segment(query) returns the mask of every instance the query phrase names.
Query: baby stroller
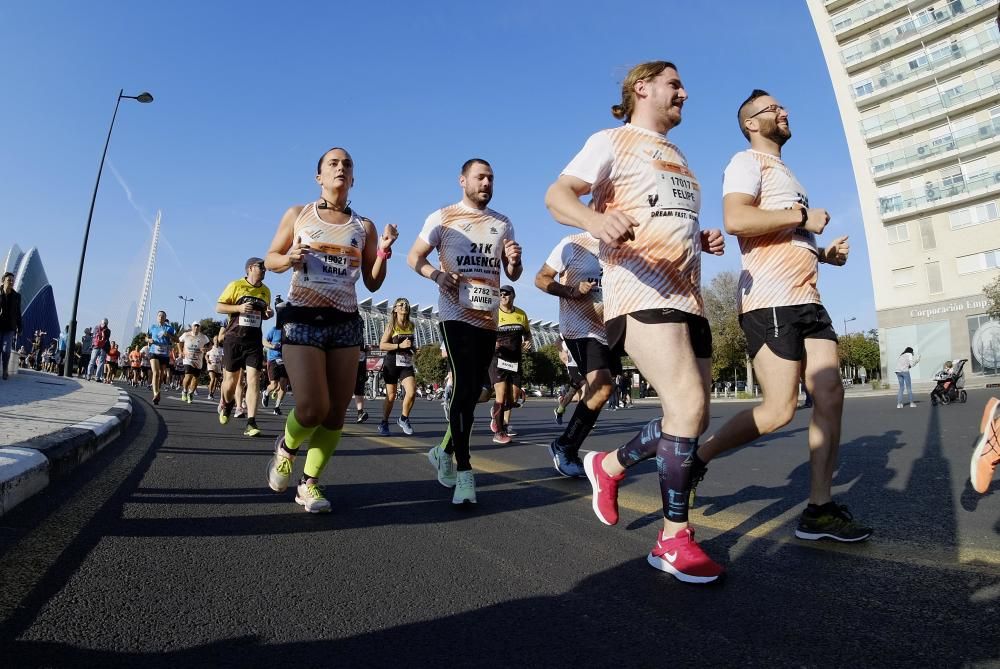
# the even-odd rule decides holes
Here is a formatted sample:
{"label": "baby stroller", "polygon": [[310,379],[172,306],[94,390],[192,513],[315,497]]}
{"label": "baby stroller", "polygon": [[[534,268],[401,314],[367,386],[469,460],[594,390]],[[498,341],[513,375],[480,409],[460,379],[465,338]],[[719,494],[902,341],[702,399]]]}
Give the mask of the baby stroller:
{"label": "baby stroller", "polygon": [[932,405],[940,404],[947,404],[957,401],[963,403],[967,402],[967,393],[964,389],[965,378],[964,373],[964,366],[968,359],[959,359],[950,370],[942,370],[933,377],[937,384],[931,393],[931,399]]}

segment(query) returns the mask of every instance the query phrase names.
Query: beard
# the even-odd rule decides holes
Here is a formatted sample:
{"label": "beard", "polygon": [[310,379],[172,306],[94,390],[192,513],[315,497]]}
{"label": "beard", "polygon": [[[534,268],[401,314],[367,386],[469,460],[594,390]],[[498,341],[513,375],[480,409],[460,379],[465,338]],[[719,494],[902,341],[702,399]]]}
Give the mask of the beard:
{"label": "beard", "polygon": [[471,201],[476,203],[484,207],[492,200],[492,191],[483,192],[476,189],[466,189],[465,193],[467,198]]}
{"label": "beard", "polygon": [[768,121],[763,123],[760,132],[762,136],[774,142],[779,146],[783,146],[791,137],[791,133],[790,126],[780,127],[776,121]]}

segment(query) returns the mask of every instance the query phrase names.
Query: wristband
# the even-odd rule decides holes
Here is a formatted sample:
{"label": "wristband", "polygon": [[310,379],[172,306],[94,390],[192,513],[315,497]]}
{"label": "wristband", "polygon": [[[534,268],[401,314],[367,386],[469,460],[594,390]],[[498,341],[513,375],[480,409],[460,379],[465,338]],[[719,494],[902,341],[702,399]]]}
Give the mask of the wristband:
{"label": "wristband", "polygon": [[805,208],[801,208],[801,220],[797,227],[800,228],[804,228],[807,222],[808,218],[808,210]]}
{"label": "wristband", "polygon": [[387,259],[391,258],[392,254],[391,248],[387,249],[377,248],[377,258]]}

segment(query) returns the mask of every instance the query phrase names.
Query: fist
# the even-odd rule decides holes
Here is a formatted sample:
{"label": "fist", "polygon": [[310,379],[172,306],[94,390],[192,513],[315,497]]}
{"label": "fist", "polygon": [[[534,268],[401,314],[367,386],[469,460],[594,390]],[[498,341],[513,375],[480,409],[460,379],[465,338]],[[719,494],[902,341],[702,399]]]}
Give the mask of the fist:
{"label": "fist", "polygon": [[450,273],[439,270],[434,280],[440,288],[453,291],[458,289],[460,275],[456,273]]}
{"label": "fist", "polygon": [[298,236],[285,255],[293,268],[299,269],[309,249],[308,245],[302,243],[301,237]]}
{"label": "fist", "polygon": [[587,296],[596,285],[596,282],[586,281],[581,281],[577,287],[577,291],[580,296]]}
{"label": "fist", "polygon": [[807,209],[807,218],[804,227],[807,230],[816,234],[821,234],[830,220],[830,216],[826,209],[813,208]]}
{"label": "fist", "polygon": [[508,262],[508,263],[516,265],[521,263],[521,254],[522,250],[520,245],[514,240],[509,239],[504,241],[504,254]]}
{"label": "fist", "polygon": [[850,247],[847,236],[843,236],[834,240],[824,251],[824,255],[823,259],[825,263],[837,266],[843,266],[847,261]]}
{"label": "fist", "polygon": [[392,224],[387,224],[384,228],[379,243],[379,247],[383,250],[389,249],[398,238],[398,230],[396,226]]}
{"label": "fist", "polygon": [[702,252],[720,256],[724,254],[725,240],[723,235],[720,229],[707,229],[700,232]]}
{"label": "fist", "polygon": [[596,225],[592,226],[588,231],[591,235],[614,248],[618,248],[628,241],[635,240],[635,233],[634,228],[639,225],[633,218],[617,210],[608,210],[605,214],[601,215]]}

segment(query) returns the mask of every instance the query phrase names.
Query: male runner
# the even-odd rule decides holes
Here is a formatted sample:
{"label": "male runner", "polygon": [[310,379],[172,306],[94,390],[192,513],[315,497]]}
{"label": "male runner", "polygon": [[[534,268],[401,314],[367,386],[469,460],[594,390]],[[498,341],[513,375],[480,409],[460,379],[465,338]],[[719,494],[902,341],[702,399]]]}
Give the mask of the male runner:
{"label": "male runner", "polygon": [[206,354],[209,376],[208,400],[214,400],[216,391],[218,391],[221,385],[223,374],[223,368],[224,352],[221,337],[215,336],[210,343],[211,347]]}
{"label": "male runner", "polygon": [[559,297],[560,313],[560,330],[564,344],[586,380],[586,389],[583,399],[577,404],[569,423],[562,434],[550,444],[549,449],[556,471],[564,476],[573,477],[586,476],[578,454],[582,443],[590,432],[613,389],[612,374],[620,370],[620,358],[612,354],[609,348],[603,316],[602,270],[598,256],[600,242],[589,233],[583,232],[564,237],[555,247],[535,277],[535,285],[545,292]]}
{"label": "male runner", "polygon": [[808,432],[811,477],[808,505],[801,516],[794,534],[800,539],[854,542],[866,540],[873,530],[854,520],[846,505],[834,503],[830,494],[840,440],[844,391],[839,369],[837,336],[817,290],[818,264],[845,265],[850,251],[847,236],[839,236],[826,246],[818,246],[816,236],[824,232],[830,219],[827,209],[811,208],[805,190],[781,158],[782,147],[791,137],[787,108],[765,91],[756,89],[738,108],[738,122],[751,148],[735,155],[725,170],[723,189],[723,214],[726,231],[738,237],[743,267],[738,286],[740,321],[763,396],[763,403],[735,415],[694,452],[692,478],[695,483],[704,475],[705,464],[717,456],[780,429],[792,420],[797,406],[799,380],[802,375],[814,402]]}
{"label": "male runner", "polygon": [[268,406],[270,397],[275,399],[274,415],[282,415],[281,408],[281,403],[289,387],[287,374],[281,352],[281,328],[273,327],[268,333],[263,343],[264,347],[267,351],[267,370],[269,385],[261,393],[261,399],[264,406]]}
{"label": "male runner", "polygon": [[564,339],[560,339],[559,360],[564,364],[569,381],[563,392],[557,399],[557,405],[553,410],[557,424],[562,425],[566,408],[569,404],[582,398],[585,392],[586,380],[580,372],[578,364],[569,351]]}
{"label": "male runner", "polygon": [[522,386],[523,353],[531,349],[532,343],[529,320],[525,312],[514,305],[515,293],[513,286],[505,285],[500,288],[500,302],[497,317],[497,341],[490,368],[490,380],[494,387],[495,402],[491,412],[491,430],[494,434],[493,441],[500,444],[507,444],[511,442],[510,415],[515,405],[519,406]]}
{"label": "male runner", "polygon": [[182,382],[181,400],[191,405],[198,383],[198,379],[202,371],[205,353],[209,345],[209,338],[201,332],[200,322],[192,322],[189,330],[179,337],[179,357],[182,362],[184,374]]}
{"label": "male runner", "polygon": [[[461,201],[430,214],[409,253],[407,262],[420,275],[435,282],[439,288],[440,327],[450,366],[454,385],[449,410],[449,426],[440,445],[432,448],[427,455],[437,472],[438,482],[447,487],[455,487],[452,504],[476,503],[475,483],[471,465],[469,443],[475,409],[495,348],[501,266],[510,279],[516,281],[522,271],[521,248],[515,240],[513,227],[507,217],[489,208],[494,186],[493,170],[487,161],[475,157],[463,164],[459,181],[464,194]],[[430,264],[426,257],[436,248],[441,269]],[[457,462],[457,473],[452,461],[453,454]]]}
{"label": "male runner", "polygon": [[272,317],[273,313],[270,307],[270,289],[262,283],[265,271],[263,259],[251,256],[245,263],[246,276],[233,281],[227,286],[218,299],[217,312],[229,315],[229,320],[225,327],[224,347],[224,376],[222,390],[222,409],[220,415],[220,423],[226,425],[236,405],[236,390],[243,378],[243,369],[246,369],[247,391],[244,398],[247,406],[247,421],[244,436],[256,436],[261,433],[255,422],[259,394],[259,373],[264,364],[262,340],[262,321]]}

